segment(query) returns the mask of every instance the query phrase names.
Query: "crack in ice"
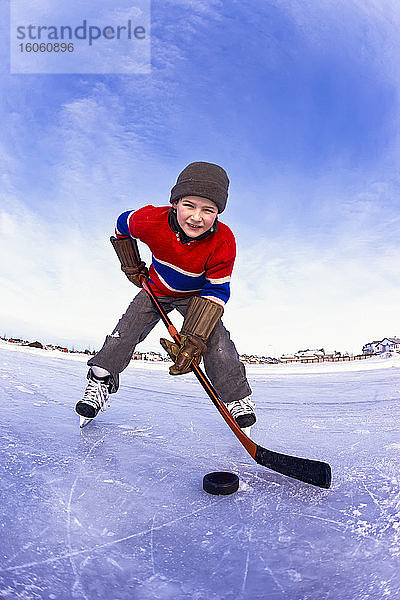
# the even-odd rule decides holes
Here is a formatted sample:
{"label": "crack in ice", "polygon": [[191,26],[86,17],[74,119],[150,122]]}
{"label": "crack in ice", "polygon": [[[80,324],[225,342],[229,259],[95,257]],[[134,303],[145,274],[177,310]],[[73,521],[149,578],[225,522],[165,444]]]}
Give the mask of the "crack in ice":
{"label": "crack in ice", "polygon": [[73,585],[73,589],[78,588],[82,594],[85,600],[89,600],[84,591],[83,587],[78,570],[73,560],[71,537],[71,506],[72,500],[76,485],[78,481],[81,476],[82,470],[87,460],[91,455],[96,446],[104,440],[106,436],[103,436],[102,438],[95,442],[92,446],[84,459],[81,464],[79,471],[74,480],[72,484],[66,509],[67,513],[67,546],[70,552],[70,561],[71,565],[75,578],[75,584]]}
{"label": "crack in ice", "polygon": [[[49,564],[73,557],[80,556],[84,554],[97,551],[131,539],[146,535],[151,533],[152,529],[151,527],[140,532],[134,533],[129,535],[103,544],[99,544],[90,548],[72,552],[43,560],[31,562],[4,568],[0,568],[0,572],[12,572],[44,564]],[[208,509],[216,504],[218,504],[224,500],[224,495],[221,498],[207,505],[192,512],[152,528],[154,532],[174,524]]]}

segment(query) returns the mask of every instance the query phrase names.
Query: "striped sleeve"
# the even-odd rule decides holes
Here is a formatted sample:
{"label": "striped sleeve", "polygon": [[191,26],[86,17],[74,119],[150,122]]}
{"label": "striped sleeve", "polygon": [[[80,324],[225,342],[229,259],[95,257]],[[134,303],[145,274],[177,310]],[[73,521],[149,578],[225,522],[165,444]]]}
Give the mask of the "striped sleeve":
{"label": "striped sleeve", "polygon": [[118,218],[116,223],[115,232],[117,238],[128,237],[135,237],[131,231],[133,225],[131,217],[135,211],[134,210],[130,210],[122,213]]}
{"label": "striped sleeve", "polygon": [[236,254],[235,242],[232,234],[232,238],[224,242],[215,252],[205,274],[206,278],[206,282],[201,291],[201,296],[224,306],[229,299],[230,295],[230,281]]}

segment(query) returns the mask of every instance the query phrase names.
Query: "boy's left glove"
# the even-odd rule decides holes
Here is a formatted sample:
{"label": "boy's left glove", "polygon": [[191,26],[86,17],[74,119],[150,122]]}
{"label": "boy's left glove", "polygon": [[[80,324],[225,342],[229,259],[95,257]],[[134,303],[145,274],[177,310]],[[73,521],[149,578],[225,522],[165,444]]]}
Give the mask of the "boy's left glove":
{"label": "boy's left glove", "polygon": [[170,367],[169,371],[171,375],[178,375],[187,373],[191,371],[190,365],[193,360],[199,364],[203,355],[207,349],[206,343],[213,330],[224,311],[223,307],[214,302],[199,296],[194,296],[190,301],[181,332],[181,346],[165,338],[161,338],[160,342],[162,346],[173,360],[175,364]]}
{"label": "boy's left glove", "polygon": [[121,264],[121,270],[124,272],[128,279],[138,287],[142,288],[141,280],[141,276],[148,278],[149,273],[145,263],[141,261],[138,249],[131,238],[124,238],[118,239],[113,236],[110,240],[118,257]]}

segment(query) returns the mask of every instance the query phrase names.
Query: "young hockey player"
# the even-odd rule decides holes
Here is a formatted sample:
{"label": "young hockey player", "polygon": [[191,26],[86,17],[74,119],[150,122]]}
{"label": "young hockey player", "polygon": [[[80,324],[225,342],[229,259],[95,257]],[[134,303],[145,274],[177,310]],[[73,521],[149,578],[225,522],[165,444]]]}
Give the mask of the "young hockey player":
{"label": "young hockey player", "polygon": [[[180,174],[170,196],[171,207],[156,207],[149,205],[139,209],[122,213],[117,221],[113,245],[125,274],[131,282],[141,288],[139,274],[148,276],[149,284],[167,314],[175,308],[185,317],[181,332],[181,346],[165,339],[160,341],[175,361],[169,370],[171,375],[189,373],[192,359],[199,363],[203,357],[206,373],[223,401],[241,428],[251,427],[256,421],[250,388],[243,365],[228,332],[220,320],[230,295],[230,280],[236,253],[235,238],[229,227],[219,221],[217,216],[225,209],[228,193],[229,180],[225,171],[217,165],[204,162],[195,162],[188,165]],[[146,292],[142,289],[133,300],[112,333],[108,335],[101,350],[89,360],[88,384],[83,397],[76,405],[77,414],[88,419],[94,418],[100,409],[104,410],[110,394],[116,392],[119,386],[119,374],[128,366],[136,345],[144,339],[159,321],[160,317]],[[152,263],[149,271],[133,252],[131,238],[135,238],[147,244],[152,253]]]}

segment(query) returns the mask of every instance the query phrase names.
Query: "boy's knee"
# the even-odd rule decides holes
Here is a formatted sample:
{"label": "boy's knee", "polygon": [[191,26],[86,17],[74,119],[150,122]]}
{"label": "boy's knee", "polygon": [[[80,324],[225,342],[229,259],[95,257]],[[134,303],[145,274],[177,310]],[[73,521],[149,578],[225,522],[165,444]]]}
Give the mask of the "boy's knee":
{"label": "boy's knee", "polygon": [[231,352],[235,349],[233,343],[230,338],[229,333],[224,327],[220,321],[216,326],[209,339],[207,345],[208,347],[208,351],[215,352],[221,354],[225,352]]}

